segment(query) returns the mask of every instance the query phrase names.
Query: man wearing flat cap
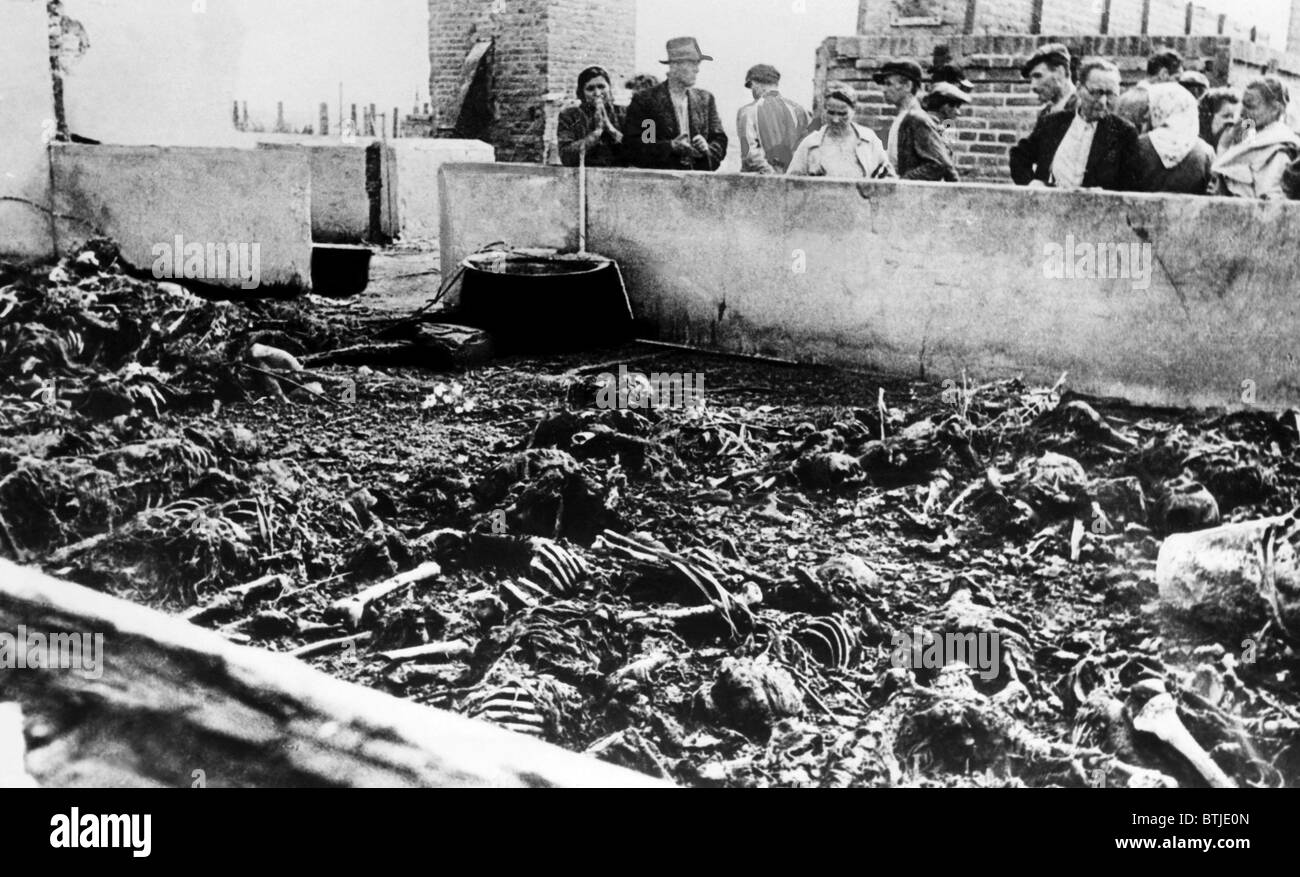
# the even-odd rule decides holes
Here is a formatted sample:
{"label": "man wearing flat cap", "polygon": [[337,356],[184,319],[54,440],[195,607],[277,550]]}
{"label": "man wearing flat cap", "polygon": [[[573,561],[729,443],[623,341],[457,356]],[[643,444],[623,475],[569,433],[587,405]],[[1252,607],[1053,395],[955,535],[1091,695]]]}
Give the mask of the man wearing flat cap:
{"label": "man wearing flat cap", "polygon": [[891,126],[886,143],[887,153],[892,166],[902,172],[900,165],[903,159],[900,153],[900,135],[905,119],[912,117],[912,126],[927,124],[927,118],[917,97],[923,78],[923,73],[919,63],[906,59],[887,61],[873,77],[874,81],[882,86],[885,102],[894,106],[898,112]]}
{"label": "man wearing flat cap", "polygon": [[629,105],[624,128],[624,149],[634,167],[657,169],[716,171],[725,157],[728,139],[724,132],[714,97],[710,92],[694,87],[701,61],[714,59],[702,53],[695,37],[681,37],[667,41],[668,59],[660,62],[668,66],[667,80],[663,84],[636,94]]}
{"label": "man wearing flat cap", "polygon": [[748,70],[745,84],[755,98],[753,102],[742,107],[737,116],[737,130],[742,152],[741,171],[769,175],[786,173],[795,150],[810,129],[810,114],[803,107],[779,93],[780,74],[772,65],[758,64]]}
{"label": "man wearing flat cap", "polygon": [[898,108],[898,114],[891,127],[887,144],[887,150],[891,163],[902,180],[938,180],[946,178],[949,169],[941,158],[945,151],[942,131],[924,109],[917,97],[922,79],[922,72],[919,64],[909,60],[888,61],[875,76],[874,80],[883,86],[885,100]]}
{"label": "man wearing flat cap", "polygon": [[1068,47],[1060,43],[1048,43],[1039,47],[1021,69],[1022,76],[1030,81],[1031,87],[1043,105],[1038,114],[1038,121],[1051,113],[1077,110],[1078,97],[1076,88],[1071,78],[1072,59]]}

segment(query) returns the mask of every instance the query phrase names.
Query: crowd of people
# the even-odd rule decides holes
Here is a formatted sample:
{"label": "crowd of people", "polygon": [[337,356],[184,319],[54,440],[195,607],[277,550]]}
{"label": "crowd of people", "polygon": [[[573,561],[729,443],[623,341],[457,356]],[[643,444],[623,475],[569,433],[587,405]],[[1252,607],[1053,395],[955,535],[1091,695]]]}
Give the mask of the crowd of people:
{"label": "crowd of people", "polygon": [[[1020,71],[1042,104],[1032,131],[1009,150],[1011,180],[1021,186],[1216,195],[1267,199],[1300,198],[1300,138],[1285,122],[1290,98],[1287,85],[1273,74],[1256,78],[1241,91],[1213,87],[1204,73],[1186,69],[1176,51],[1160,51],[1149,59],[1146,79],[1124,92],[1119,67],[1105,58],[1087,58],[1076,66],[1066,45],[1054,42],[1040,47]],[[959,66],[937,65],[928,78],[918,62],[899,58],[885,63],[873,77],[895,114],[886,140],[855,120],[858,96],[846,85],[832,82],[823,96],[823,118],[815,122],[808,110],[779,92],[781,73],[768,63],[749,69],[745,84],[754,100],[740,109],[736,126],[743,172],[857,179],[960,181],[953,145],[955,122],[971,103],[975,87]],[[578,76],[579,105],[561,112],[558,125],[559,154],[564,165],[715,171],[721,166],[729,146],[712,93],[695,87],[701,63],[712,60],[691,36],[668,41],[665,82],[642,76],[626,85],[636,93],[625,111],[613,103],[611,75],[601,67],[589,67]]]}
{"label": "crowd of people", "polygon": [[1285,123],[1290,94],[1283,80],[1270,74],[1252,80],[1241,93],[1229,88],[1212,89],[1204,73],[1184,69],[1182,56],[1171,50],[1159,51],[1148,60],[1146,80],[1121,93],[1119,68],[1108,59],[1086,59],[1078,66],[1077,87],[1071,77],[1072,61],[1068,47],[1050,43],[1040,48],[1021,70],[1044,105],[1034,130],[1013,147],[1010,154],[1011,177],[1018,185],[1215,195],[1267,199],[1300,198],[1300,137]]}

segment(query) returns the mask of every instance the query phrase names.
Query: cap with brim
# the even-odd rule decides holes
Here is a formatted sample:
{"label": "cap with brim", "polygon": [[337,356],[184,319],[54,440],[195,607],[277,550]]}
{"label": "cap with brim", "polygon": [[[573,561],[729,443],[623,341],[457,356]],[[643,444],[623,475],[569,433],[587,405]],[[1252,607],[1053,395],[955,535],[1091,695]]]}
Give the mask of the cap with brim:
{"label": "cap with brim", "polygon": [[931,96],[941,96],[950,101],[963,104],[970,103],[972,99],[970,95],[953,84],[945,82],[941,82],[933,86],[930,92]]}
{"label": "cap with brim", "polygon": [[883,84],[886,78],[891,75],[901,75],[919,85],[923,81],[924,75],[922,69],[916,62],[907,60],[893,60],[885,63],[873,77],[873,81],[879,84]]}
{"label": "cap with brim", "polygon": [[962,68],[954,65],[944,65],[932,71],[931,80],[933,84],[950,83],[965,91],[973,91],[975,84],[967,79]]}
{"label": "cap with brim", "polygon": [[670,64],[676,61],[713,61],[714,57],[703,54],[696,39],[692,37],[681,37],[672,39],[667,42],[667,48],[668,60],[661,60],[660,64]]}
{"label": "cap with brim", "polygon": [[952,103],[960,105],[971,103],[971,96],[954,85],[947,82],[941,82],[932,86],[930,91],[923,101],[926,109],[942,103]]}
{"label": "cap with brim", "polygon": [[753,83],[768,84],[779,84],[781,77],[779,71],[773,66],[766,64],[757,64],[746,73],[745,87],[751,87]]}
{"label": "cap with brim", "polygon": [[1211,87],[1208,78],[1202,73],[1198,71],[1184,71],[1177,79],[1178,83],[1185,86],[1190,85],[1194,85],[1202,87],[1208,90]]}
{"label": "cap with brim", "polygon": [[1035,53],[1021,68],[1022,77],[1029,78],[1034,68],[1045,61],[1053,66],[1070,68],[1071,64],[1071,55],[1069,49],[1063,44],[1056,43],[1054,44],[1046,44],[1038,48]]}

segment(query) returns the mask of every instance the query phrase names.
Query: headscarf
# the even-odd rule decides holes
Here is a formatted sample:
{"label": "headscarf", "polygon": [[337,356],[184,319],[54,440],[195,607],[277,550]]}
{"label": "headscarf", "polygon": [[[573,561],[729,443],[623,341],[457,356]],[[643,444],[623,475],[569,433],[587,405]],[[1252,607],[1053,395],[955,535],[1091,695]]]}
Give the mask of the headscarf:
{"label": "headscarf", "polygon": [[579,74],[576,92],[579,100],[585,102],[585,87],[592,79],[599,78],[604,78],[611,88],[613,81],[609,74],[603,67],[597,66],[592,66],[585,69]]}
{"label": "headscarf", "polygon": [[1172,169],[1179,165],[1193,148],[1199,138],[1200,125],[1198,106],[1195,98],[1186,88],[1176,83],[1152,84],[1149,89],[1150,140],[1165,168]]}
{"label": "headscarf", "polygon": [[825,98],[838,100],[846,104],[851,108],[856,107],[856,98],[853,92],[842,86],[833,86],[825,93]]}

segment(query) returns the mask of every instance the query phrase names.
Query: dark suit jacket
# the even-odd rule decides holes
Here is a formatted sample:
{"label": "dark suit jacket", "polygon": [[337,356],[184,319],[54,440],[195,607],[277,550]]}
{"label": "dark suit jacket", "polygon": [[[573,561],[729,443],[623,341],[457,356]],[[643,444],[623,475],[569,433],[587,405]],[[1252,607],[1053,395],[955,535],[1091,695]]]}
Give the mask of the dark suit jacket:
{"label": "dark suit jacket", "polygon": [[[1138,187],[1138,135],[1133,125],[1113,114],[1098,121],[1082,184],[1082,188],[1099,188],[1111,190],[1130,191]],[[1025,185],[1036,179],[1048,184],[1056,152],[1077,113],[1069,111],[1062,111],[1044,116],[1028,137],[1021,140],[1010,152],[1011,175],[1016,184]]]}
{"label": "dark suit jacket", "polygon": [[901,179],[910,180],[958,182],[959,177],[951,149],[943,138],[941,129],[928,113],[920,109],[913,109],[904,116],[898,131],[898,164],[897,171]]}
{"label": "dark suit jacket", "polygon": [[[667,82],[634,96],[628,108],[624,130],[624,153],[632,165],[640,168],[716,171],[726,154],[728,139],[724,132],[713,95],[708,91],[694,88],[688,89],[690,131],[681,133]],[[709,154],[701,158],[673,155],[671,141],[683,133],[689,136],[701,135],[709,142]],[[652,142],[645,142],[648,136]]]}

